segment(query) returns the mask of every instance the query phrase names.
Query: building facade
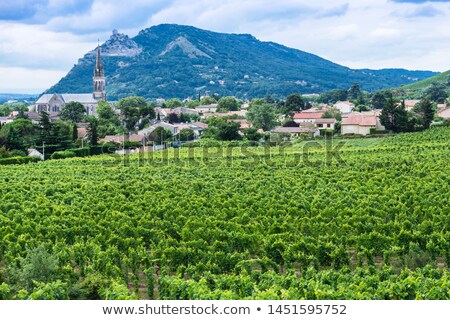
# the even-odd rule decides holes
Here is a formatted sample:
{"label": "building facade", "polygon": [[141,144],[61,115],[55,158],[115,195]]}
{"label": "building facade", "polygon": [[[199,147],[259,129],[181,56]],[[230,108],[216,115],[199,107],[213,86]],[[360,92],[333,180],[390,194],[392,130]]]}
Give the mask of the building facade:
{"label": "building facade", "polygon": [[37,100],[35,104],[31,106],[30,111],[40,112],[43,111],[50,113],[58,113],[70,102],[80,102],[84,107],[87,115],[95,115],[99,100],[100,101],[106,101],[106,80],[104,71],[104,67],[102,63],[100,45],[97,49],[96,63],[94,68],[93,85],[93,93],[77,94],[44,94]]}

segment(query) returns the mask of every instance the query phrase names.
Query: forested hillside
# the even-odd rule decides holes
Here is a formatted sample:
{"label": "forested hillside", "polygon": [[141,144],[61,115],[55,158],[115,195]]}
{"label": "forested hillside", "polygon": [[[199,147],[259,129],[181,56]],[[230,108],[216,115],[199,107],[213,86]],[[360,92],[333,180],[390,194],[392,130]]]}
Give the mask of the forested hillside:
{"label": "forested hillside", "polygon": [[[404,85],[438,74],[430,71],[411,71],[400,69],[368,70],[370,69],[357,70],[342,66],[312,54],[271,42],[263,42],[248,34],[230,34],[218,33],[187,26],[164,24],[142,30],[138,35],[132,38],[116,32],[101,47],[107,82],[107,96],[111,101],[132,95],[143,96],[150,99],[159,98],[183,98],[214,93],[225,96],[233,95],[242,98],[262,97],[269,94],[284,97],[294,92],[307,93],[319,93],[333,89],[348,89],[354,82],[358,82],[364,90],[371,91]],[[95,51],[91,51],[78,61],[68,74],[46,92],[51,93],[85,93],[92,92],[92,78],[95,61]]]}

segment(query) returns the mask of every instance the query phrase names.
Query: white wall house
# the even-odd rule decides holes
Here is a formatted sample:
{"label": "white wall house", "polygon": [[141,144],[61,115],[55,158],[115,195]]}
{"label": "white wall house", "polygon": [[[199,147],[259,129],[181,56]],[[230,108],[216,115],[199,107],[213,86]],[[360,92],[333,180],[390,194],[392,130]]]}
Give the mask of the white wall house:
{"label": "white wall house", "polygon": [[370,130],[373,128],[379,130],[385,130],[385,127],[381,125],[378,117],[375,112],[353,112],[347,117],[343,118],[341,125],[341,134],[355,134],[366,135],[370,134]]}
{"label": "white wall house", "polygon": [[341,101],[334,104],[333,107],[337,109],[342,113],[348,113],[352,112],[352,111],[355,107],[355,106],[352,102],[348,101]]}

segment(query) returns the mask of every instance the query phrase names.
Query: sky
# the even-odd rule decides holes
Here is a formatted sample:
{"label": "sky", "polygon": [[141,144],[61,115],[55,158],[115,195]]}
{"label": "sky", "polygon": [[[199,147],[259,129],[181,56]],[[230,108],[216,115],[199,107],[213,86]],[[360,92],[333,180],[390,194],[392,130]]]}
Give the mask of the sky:
{"label": "sky", "polygon": [[0,92],[21,93],[39,93],[53,85],[71,69],[84,54],[96,47],[98,38],[102,43],[109,38],[113,29],[133,37],[142,29],[163,23],[174,23],[193,26],[218,32],[233,33],[248,33],[263,41],[271,41],[318,55],[337,63],[353,68],[404,68],[412,70],[447,71],[450,67],[450,0],[433,1],[413,0],[317,0],[313,1],[299,0],[118,0],[0,0]]}

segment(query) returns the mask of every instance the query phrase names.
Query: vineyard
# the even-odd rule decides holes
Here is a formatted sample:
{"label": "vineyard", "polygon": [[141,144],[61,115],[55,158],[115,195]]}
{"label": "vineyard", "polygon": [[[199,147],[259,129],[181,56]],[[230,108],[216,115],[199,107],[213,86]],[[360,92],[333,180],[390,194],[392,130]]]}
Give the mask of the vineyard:
{"label": "vineyard", "polygon": [[0,167],[0,299],[418,299],[450,299],[450,129],[436,128],[420,133],[405,134],[382,139],[356,139],[337,141],[302,142],[278,146],[251,146],[222,143],[214,146],[171,149],[148,155],[135,155],[123,158],[110,155],[49,161]]}

